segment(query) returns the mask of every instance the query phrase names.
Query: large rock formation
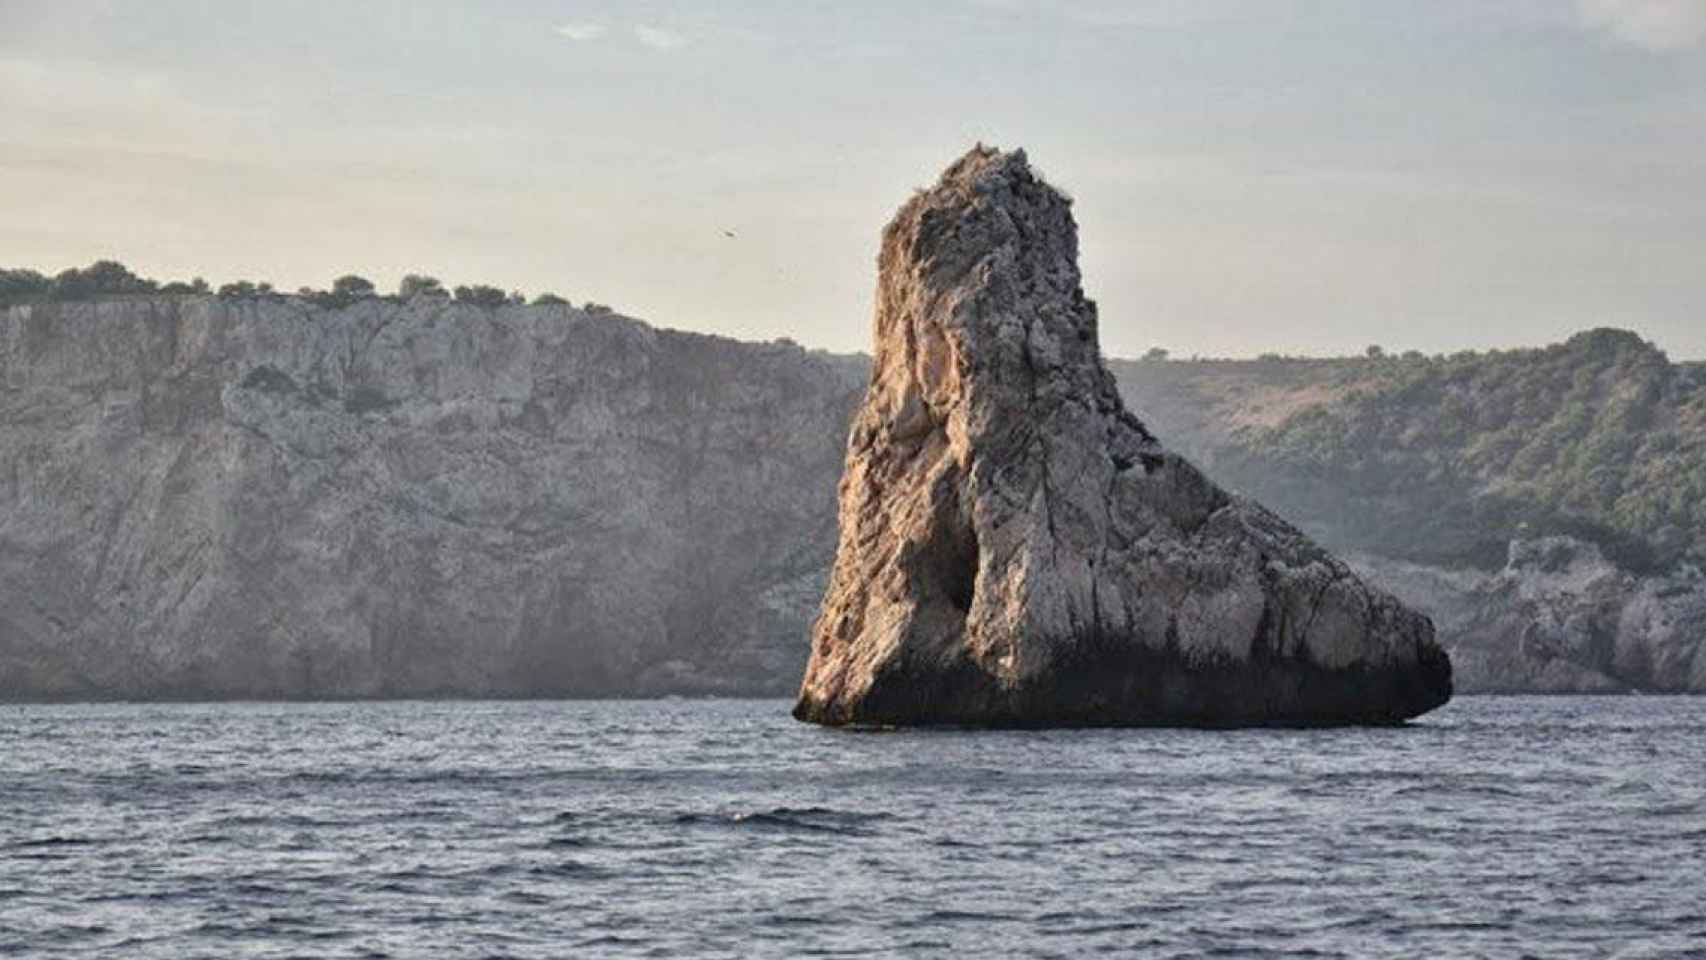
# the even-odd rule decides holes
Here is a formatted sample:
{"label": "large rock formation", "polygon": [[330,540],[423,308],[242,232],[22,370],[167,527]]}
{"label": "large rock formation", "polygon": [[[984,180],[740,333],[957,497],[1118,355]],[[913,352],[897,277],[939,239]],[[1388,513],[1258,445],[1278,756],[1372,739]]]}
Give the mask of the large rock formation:
{"label": "large rock formation", "polygon": [[321,310],[295,298],[155,297],[13,307],[0,314],[0,698],[492,696],[791,692],[804,658],[802,635],[821,593],[834,538],[833,485],[848,416],[866,372],[865,360],[661,330],[618,316],[557,306],[482,308],[426,297]]}
{"label": "large rock formation", "polygon": [[1125,407],[1099,355],[1095,308],[1079,287],[1075,227],[1066,198],[1033,175],[1023,155],[979,148],[950,167],[937,185],[908,201],[884,233],[875,324],[876,358],[871,383],[852,428],[841,486],[839,545],[795,716],[821,723],[1047,725],[1113,724],[1294,725],[1398,722],[1438,706],[1451,695],[1450,665],[1427,619],[1360,581],[1350,569],[1262,507],[1230,496],[1161,445]]}

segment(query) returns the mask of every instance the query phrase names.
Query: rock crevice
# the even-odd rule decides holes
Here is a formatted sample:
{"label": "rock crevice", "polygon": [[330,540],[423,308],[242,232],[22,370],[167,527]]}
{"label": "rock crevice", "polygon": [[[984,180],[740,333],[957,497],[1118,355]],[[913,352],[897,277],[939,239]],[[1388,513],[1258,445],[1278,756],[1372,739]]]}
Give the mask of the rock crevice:
{"label": "rock crevice", "polygon": [[1280,724],[1395,723],[1439,705],[1450,695],[1450,667],[1427,619],[1361,582],[1347,567],[1265,509],[1229,495],[1167,449],[1126,409],[1099,353],[1096,306],[1081,291],[1071,203],[1032,172],[1022,151],[1006,153],[979,147],[952,165],[936,186],[908,201],[885,231],[879,261],[873,376],[851,431],[840,493],[840,543],[796,711],[799,718],[831,724]]}

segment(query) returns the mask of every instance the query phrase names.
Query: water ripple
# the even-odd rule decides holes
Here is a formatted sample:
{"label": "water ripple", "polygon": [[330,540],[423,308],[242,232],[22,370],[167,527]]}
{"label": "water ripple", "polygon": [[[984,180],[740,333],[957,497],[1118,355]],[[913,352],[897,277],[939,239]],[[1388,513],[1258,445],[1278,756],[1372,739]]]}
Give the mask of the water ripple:
{"label": "water ripple", "polygon": [[1706,701],[1681,698],[1466,698],[1406,729],[1333,731],[895,731],[862,736],[795,725],[774,701],[1,706],[0,713],[0,955],[139,957],[728,957],[1189,956],[1696,956],[1705,944]]}

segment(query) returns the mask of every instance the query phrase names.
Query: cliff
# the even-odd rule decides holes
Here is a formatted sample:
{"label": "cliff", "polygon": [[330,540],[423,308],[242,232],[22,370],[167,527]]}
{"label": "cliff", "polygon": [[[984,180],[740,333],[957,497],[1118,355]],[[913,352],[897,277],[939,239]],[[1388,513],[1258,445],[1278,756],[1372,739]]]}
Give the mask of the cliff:
{"label": "cliff", "polygon": [[299,298],[175,296],[12,306],[0,328],[0,698],[600,695],[675,692],[784,693],[803,662],[802,630],[821,591],[834,526],[833,489],[849,412],[864,382],[864,360],[659,330],[629,319],[560,305],[487,309],[424,296],[403,304],[368,298],[342,309],[317,309]]}
{"label": "cliff", "polygon": [[[851,414],[864,391],[870,361],[653,329],[629,318],[556,306],[482,308],[425,296],[403,304],[370,297],[333,310],[294,297],[132,296],[0,309],[0,698],[371,696],[793,692],[836,545],[835,492]],[[1706,365],[1673,363],[1631,334],[1600,330],[1545,349],[1437,357],[1109,363],[1129,405],[1213,480],[1258,498],[1436,621],[1463,690],[1706,690],[1701,510],[1706,506]],[[1529,544],[1564,536],[1577,569],[1597,576],[1542,577]]]}
{"label": "cliff", "polygon": [[1458,688],[1467,691],[1706,691],[1706,589],[1697,573],[1706,558],[1706,367],[1672,363],[1656,347],[1625,331],[1595,329],[1547,348],[1431,357],[1415,354],[1320,360],[1272,357],[1254,361],[1126,361],[1113,364],[1126,395],[1217,479],[1266,502],[1331,547],[1346,553],[1358,569],[1433,616],[1456,664]]}
{"label": "cliff", "polygon": [[1569,537],[1554,536],[1511,541],[1506,565],[1494,572],[1418,564],[1370,554],[1351,555],[1350,561],[1367,576],[1429,611],[1450,647],[1457,675],[1480,692],[1531,693],[1706,692],[1706,578],[1691,564],[1663,574],[1637,575],[1610,562],[1596,544]]}

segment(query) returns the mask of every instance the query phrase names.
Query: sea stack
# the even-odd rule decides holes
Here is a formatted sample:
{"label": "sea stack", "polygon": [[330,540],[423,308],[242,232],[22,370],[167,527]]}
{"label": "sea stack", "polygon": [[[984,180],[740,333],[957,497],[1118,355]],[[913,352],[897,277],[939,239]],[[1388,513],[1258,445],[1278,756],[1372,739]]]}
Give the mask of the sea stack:
{"label": "sea stack", "polygon": [[1123,402],[1099,354],[1096,307],[1082,292],[1070,200],[1031,171],[1024,153],[977,147],[903,206],[883,234],[875,317],[875,362],[867,394],[853,421],[840,488],[838,550],[794,716],[829,725],[1109,726],[1303,726],[1398,723],[1443,704],[1451,695],[1451,666],[1427,618],[1359,580],[1346,565],[1261,506],[1226,492],[1157,441]]}

